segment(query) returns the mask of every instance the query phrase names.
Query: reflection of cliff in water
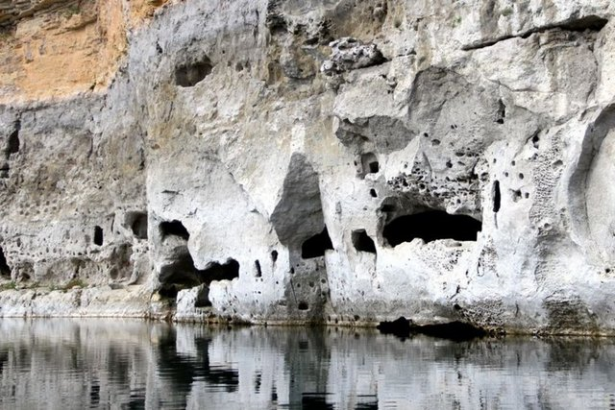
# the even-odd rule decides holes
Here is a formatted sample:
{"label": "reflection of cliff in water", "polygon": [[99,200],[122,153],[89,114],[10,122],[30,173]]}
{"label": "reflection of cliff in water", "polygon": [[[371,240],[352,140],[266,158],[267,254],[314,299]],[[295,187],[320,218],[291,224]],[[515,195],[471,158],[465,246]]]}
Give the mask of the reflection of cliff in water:
{"label": "reflection of cliff in water", "polygon": [[55,409],[79,408],[160,409],[277,409],[374,409],[388,407],[411,409],[432,408],[451,408],[472,409],[482,407],[579,408],[615,406],[615,394],[610,389],[615,383],[615,340],[585,340],[491,339],[460,343],[413,337],[404,341],[369,331],[358,332],[329,329],[283,328],[249,328],[214,330],[198,326],[171,326],[161,323],[101,321],[40,320],[36,321],[2,320],[0,326],[0,408]]}

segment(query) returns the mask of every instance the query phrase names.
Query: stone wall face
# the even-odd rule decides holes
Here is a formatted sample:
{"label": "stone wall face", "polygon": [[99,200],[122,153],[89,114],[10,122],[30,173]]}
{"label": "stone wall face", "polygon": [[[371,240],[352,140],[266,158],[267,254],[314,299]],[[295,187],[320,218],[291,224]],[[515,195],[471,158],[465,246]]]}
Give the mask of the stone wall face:
{"label": "stone wall face", "polygon": [[[61,99],[31,100],[39,92],[10,94],[0,113],[0,142],[3,148],[1,228],[5,280],[52,285],[78,278],[91,285],[129,288],[132,284],[154,292],[147,308],[157,312],[171,306],[179,320],[223,316],[254,322],[319,321],[362,324],[405,317],[421,324],[462,320],[507,331],[565,333],[614,333],[615,283],[612,162],[615,127],[615,50],[612,1],[532,1],[521,4],[492,0],[443,1],[362,0],[190,1],[167,3],[144,26],[133,22],[152,11],[119,2],[126,52],[103,63],[120,65],[109,88]],[[26,312],[36,312],[36,301],[28,299]],[[19,69],[15,77],[35,78]],[[54,297],[42,290],[37,300]]]}

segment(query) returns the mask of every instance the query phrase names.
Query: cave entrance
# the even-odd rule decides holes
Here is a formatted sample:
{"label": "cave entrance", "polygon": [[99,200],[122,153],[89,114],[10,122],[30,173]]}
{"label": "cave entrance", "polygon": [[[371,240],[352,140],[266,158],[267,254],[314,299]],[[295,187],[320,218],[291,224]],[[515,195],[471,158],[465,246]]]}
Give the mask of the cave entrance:
{"label": "cave entrance", "polygon": [[5,256],[2,247],[0,247],[0,276],[7,278],[10,278],[11,274],[11,268],[9,267]]}
{"label": "cave entrance", "polygon": [[167,221],[161,223],[159,227],[160,232],[163,240],[168,236],[177,236],[185,240],[189,240],[190,235],[188,231],[180,221],[174,220],[169,222]]}
{"label": "cave entrance", "polygon": [[353,231],[351,237],[353,245],[356,250],[360,252],[366,252],[376,254],[376,249],[374,241],[370,238],[364,229],[360,230]]}
{"label": "cave entrance", "polygon": [[181,65],[176,68],[175,73],[175,80],[177,85],[183,87],[192,87],[200,82],[212,72],[213,66],[209,58],[205,57],[202,60],[194,63]]}
{"label": "cave entrance", "polygon": [[447,239],[451,239],[459,241],[476,241],[478,232],[482,230],[482,223],[479,221],[467,215],[452,215],[442,211],[437,211],[433,210],[411,215],[402,216],[395,219],[385,226],[383,235],[390,246],[394,247],[404,242],[410,242],[417,237],[428,243],[436,240]]}
{"label": "cave entrance", "polygon": [[326,225],[324,230],[320,233],[311,237],[305,241],[302,245],[302,259],[308,259],[325,256],[325,250],[333,250],[333,246],[330,238],[328,232]]}
{"label": "cave entrance", "polygon": [[125,217],[125,226],[129,227],[136,238],[142,240],[148,240],[148,216],[146,212],[140,212],[136,211],[134,212],[128,212]]}
{"label": "cave entrance", "polygon": [[232,280],[239,277],[240,264],[234,259],[229,259],[226,263],[222,264],[216,262],[212,263],[204,270],[200,270],[196,268],[192,257],[186,247],[181,253],[177,254],[172,262],[162,267],[160,271],[159,278],[160,282],[163,283],[162,287],[159,291],[160,295],[175,299],[179,290],[188,289],[197,286],[202,286],[199,290],[195,307],[207,307],[212,305],[209,299],[209,286],[213,281]]}
{"label": "cave entrance", "polygon": [[239,277],[239,273],[240,265],[237,261],[233,259],[229,259],[225,264],[221,264],[216,262],[210,264],[206,269],[198,271],[198,276],[202,283],[211,283],[212,281],[229,280],[229,281]]}

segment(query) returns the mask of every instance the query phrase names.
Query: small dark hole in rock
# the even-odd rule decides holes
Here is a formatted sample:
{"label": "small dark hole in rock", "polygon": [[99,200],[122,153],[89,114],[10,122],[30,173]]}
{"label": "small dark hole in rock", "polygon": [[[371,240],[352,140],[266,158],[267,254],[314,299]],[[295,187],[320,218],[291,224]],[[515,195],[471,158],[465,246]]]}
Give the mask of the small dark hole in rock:
{"label": "small dark hole in rock", "polygon": [[103,229],[99,226],[95,226],[94,233],[94,241],[93,239],[94,244],[98,246],[102,246],[103,244]]}
{"label": "small dark hole in rock", "polygon": [[10,134],[7,145],[6,150],[7,158],[9,154],[14,154],[19,152],[20,146],[19,133],[21,128],[21,124],[18,120],[15,126],[15,130]]}
{"label": "small dark hole in rock", "polygon": [[256,277],[262,277],[262,273],[261,266],[259,260],[256,260],[255,263],[256,273]]}
{"label": "small dark hole in rock", "polygon": [[274,249],[271,253],[271,258],[273,263],[277,263],[276,262],[278,258],[278,252],[275,250]]}
{"label": "small dark hole in rock", "polygon": [[496,180],[494,183],[493,190],[493,212],[497,213],[500,209],[501,205],[501,196],[500,185],[499,181]]}
{"label": "small dark hole in rock", "polygon": [[375,189],[370,189],[370,193],[371,197],[376,198],[377,198],[377,193]]}
{"label": "small dark hole in rock", "polygon": [[298,305],[298,309],[302,311],[306,311],[309,310],[309,306],[308,303],[301,301]]}

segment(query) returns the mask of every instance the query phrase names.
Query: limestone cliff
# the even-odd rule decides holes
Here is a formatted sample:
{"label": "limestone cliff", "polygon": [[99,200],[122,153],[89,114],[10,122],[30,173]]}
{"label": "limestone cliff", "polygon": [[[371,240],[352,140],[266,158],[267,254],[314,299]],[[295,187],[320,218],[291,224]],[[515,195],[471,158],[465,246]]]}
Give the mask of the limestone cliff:
{"label": "limestone cliff", "polygon": [[[324,322],[365,324],[405,317],[421,324],[459,320],[511,332],[615,333],[615,247],[613,146],[615,142],[615,5],[609,0],[533,0],[517,4],[502,0],[311,0],[121,1],[36,1],[0,2],[3,64],[0,85],[0,137],[3,153],[0,184],[0,269],[8,287],[29,288],[0,292],[0,315],[105,315],[163,315],[171,311],[178,320],[219,316],[254,322]],[[68,285],[82,285],[66,293],[48,288]]]}

